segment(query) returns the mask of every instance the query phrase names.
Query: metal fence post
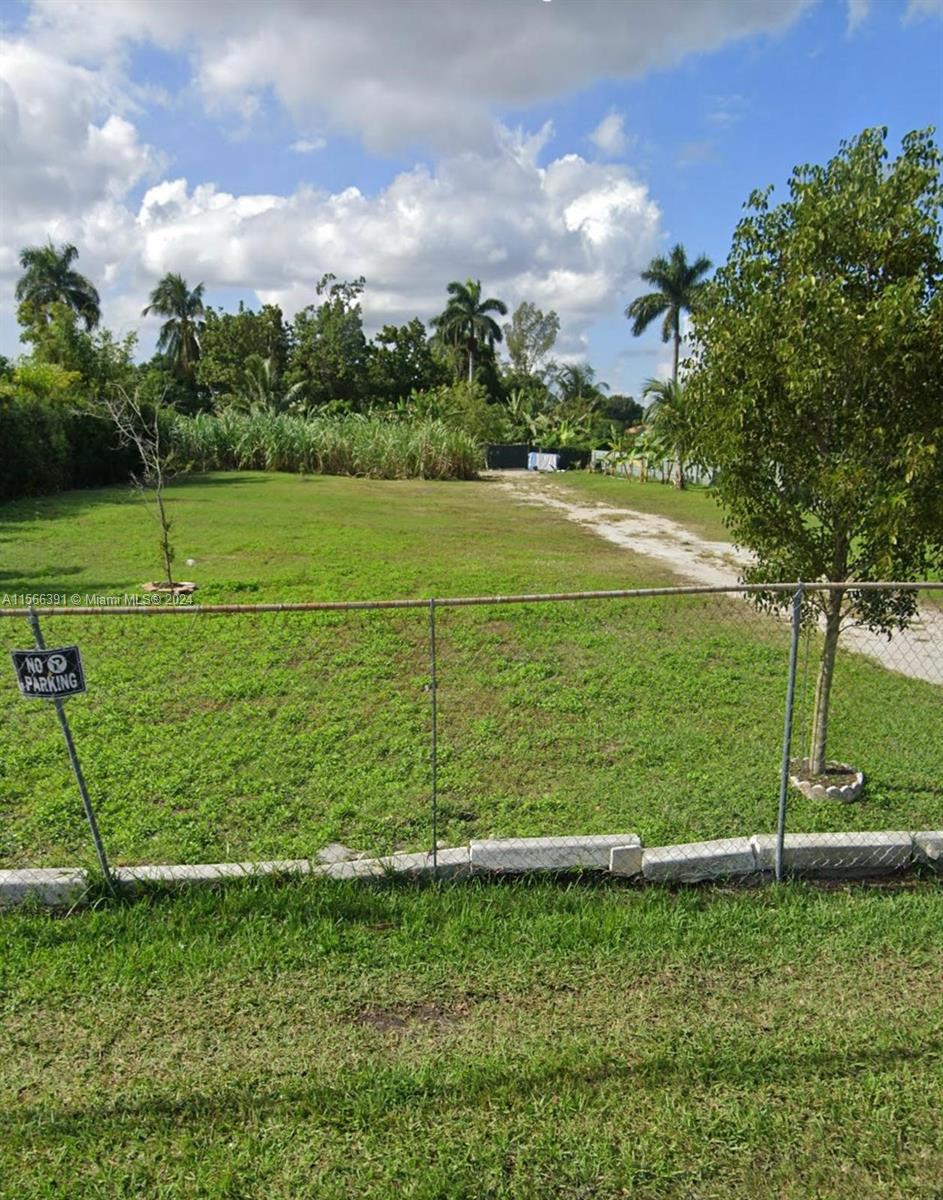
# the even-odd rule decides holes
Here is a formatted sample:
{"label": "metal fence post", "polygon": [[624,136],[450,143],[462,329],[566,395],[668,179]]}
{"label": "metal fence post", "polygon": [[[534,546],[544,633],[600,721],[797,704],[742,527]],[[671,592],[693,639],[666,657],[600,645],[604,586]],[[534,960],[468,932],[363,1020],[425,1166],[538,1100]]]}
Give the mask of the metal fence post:
{"label": "metal fence post", "polygon": [[793,597],[792,610],[790,651],[784,725],[784,734],[781,767],[775,857],[775,876],[777,883],[783,880],[783,857],[786,819],[789,772],[798,649],[802,612],[804,585],[799,581]]}
{"label": "metal fence post", "polygon": [[[88,822],[100,866],[106,883],[111,891],[115,891],[115,886],[98,826],[66,715],[63,700],[55,696],[53,702],[64,737],[70,761],[82,799],[85,815]],[[42,650],[46,648],[38,617],[34,609],[30,606],[29,620],[31,625],[37,649]]]}
{"label": "metal fence post", "polygon": [[437,823],[437,673],[435,599],[429,599],[429,639],[430,673],[431,733],[430,759],[431,785],[432,864],[434,877],[437,873],[437,844],[438,840]]}

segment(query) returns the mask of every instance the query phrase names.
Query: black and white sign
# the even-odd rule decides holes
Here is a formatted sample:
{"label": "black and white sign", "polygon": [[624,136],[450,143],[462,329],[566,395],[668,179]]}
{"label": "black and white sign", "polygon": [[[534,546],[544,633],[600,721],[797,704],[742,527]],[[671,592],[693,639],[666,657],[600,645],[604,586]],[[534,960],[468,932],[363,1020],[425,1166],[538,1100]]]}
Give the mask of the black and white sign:
{"label": "black and white sign", "polygon": [[56,649],[11,651],[20,691],[24,697],[52,699],[68,697],[86,692],[85,680],[78,646],[70,646]]}

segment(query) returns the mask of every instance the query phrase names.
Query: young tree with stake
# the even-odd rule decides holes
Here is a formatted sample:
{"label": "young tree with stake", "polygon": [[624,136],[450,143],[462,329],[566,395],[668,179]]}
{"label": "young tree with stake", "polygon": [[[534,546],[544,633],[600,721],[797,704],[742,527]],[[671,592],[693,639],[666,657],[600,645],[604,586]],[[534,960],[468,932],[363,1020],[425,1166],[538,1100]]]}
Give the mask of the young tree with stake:
{"label": "young tree with stake", "polygon": [[855,592],[855,582],[918,579],[943,562],[943,265],[940,248],[941,156],[930,131],[910,133],[897,160],[888,163],[883,129],[870,129],[845,144],[827,166],[799,166],[791,176],[788,201],[771,208],[768,190],[752,194],[726,264],[709,284],[694,314],[695,350],[687,386],[698,423],[701,457],[717,469],[717,491],[736,541],[754,552],[757,562],[744,573],[749,582],[826,581],[839,586],[809,596],[824,624],[808,768],[813,776],[825,771],[829,708],[839,635],[852,622],[889,634],[910,622],[918,607],[914,591]]}

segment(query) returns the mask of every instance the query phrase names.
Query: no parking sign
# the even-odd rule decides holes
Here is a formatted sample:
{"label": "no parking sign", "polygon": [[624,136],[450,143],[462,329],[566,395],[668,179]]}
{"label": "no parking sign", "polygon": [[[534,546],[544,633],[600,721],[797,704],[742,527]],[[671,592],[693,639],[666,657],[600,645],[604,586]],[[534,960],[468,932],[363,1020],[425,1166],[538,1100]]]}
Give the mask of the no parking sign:
{"label": "no parking sign", "polygon": [[86,688],[82,664],[78,647],[71,646],[55,649],[38,649],[11,651],[21,695],[30,698],[61,699],[86,692]]}

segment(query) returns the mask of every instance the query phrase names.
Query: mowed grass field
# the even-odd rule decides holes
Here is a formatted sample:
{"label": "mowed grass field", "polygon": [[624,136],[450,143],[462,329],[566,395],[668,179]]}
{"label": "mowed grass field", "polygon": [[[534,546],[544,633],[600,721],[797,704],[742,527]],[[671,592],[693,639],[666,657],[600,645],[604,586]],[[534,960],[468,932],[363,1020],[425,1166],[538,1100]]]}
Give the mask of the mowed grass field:
{"label": "mowed grass field", "polygon": [[[107,847],[116,863],[306,857],[332,839],[369,852],[430,846],[428,612],[422,611],[313,615],[48,618],[46,643],[81,645],[90,691],[67,706]],[[638,831],[648,844],[770,831],[775,815],[787,652],[785,628],[736,599],[672,598],[440,610],[437,618],[439,706],[439,840],[460,845],[471,837]],[[180,575],[196,579],[206,603],[417,597],[623,588],[677,583],[661,566],[607,544],[551,512],[513,502],[494,482],[449,484],[235,473],[179,482],[169,492]],[[940,824],[943,689],[889,672],[868,659],[847,654],[838,667],[830,752],[868,772],[868,796],[852,810],[792,800],[790,828],[935,828]],[[0,599],[29,593],[122,596],[156,573],[155,525],[132,493],[118,489],[25,501],[0,509]],[[0,693],[0,863],[65,865],[90,859],[87,833],[55,719],[47,705],[19,699],[10,667]],[[710,521],[710,498],[695,492],[681,497],[660,485],[624,484],[630,502],[695,507]],[[809,723],[815,647],[800,662],[799,730]],[[31,645],[26,620],[0,620],[0,649]],[[611,481],[575,481],[604,495]]]}
{"label": "mowed grass field", "polygon": [[938,1198],[943,1186],[943,976],[940,953],[943,894],[937,883],[894,889],[648,890],[607,886],[533,884],[360,888],[310,881],[253,883],[71,914],[7,914],[0,922],[0,979],[5,1052],[0,1059],[0,1173],[3,1194],[23,1200],[130,1197],[285,1200],[362,1197],[675,1198],[679,1200]]}
{"label": "mowed grass field", "polygon": [[[924,878],[884,887],[662,890],[587,879],[355,887],[322,880],[248,879],[227,887],[104,902],[66,914],[18,909],[0,920],[0,1193],[23,1200],[435,1198],[777,1200],[937,1200],[943,1190],[943,888]],[[91,690],[68,706],[105,835],[116,862],[309,854],[330,837],[367,849],[429,844],[427,612],[259,618],[140,617],[45,621],[46,640],[81,644]],[[772,828],[786,659],[783,629],[734,601],[655,600],[444,611],[439,614],[441,837],[636,829],[649,841]],[[439,485],[245,475],[188,481],[172,491],[178,551],[205,600],[328,599],[607,588],[674,582],[656,568],[537,508],[513,506],[494,484]],[[851,811],[856,827],[938,826],[942,721],[939,691],[850,655],[840,665],[833,745],[869,770],[869,795]],[[0,509],[0,595],[33,590],[121,594],[153,575],[154,530],[127,494],[113,490],[29,502]],[[0,808],[4,862],[87,862],[87,838],[52,712],[16,698],[11,671],[0,699]],[[793,802],[796,827],[840,826],[850,814]],[[26,622],[0,621],[4,648],[29,645]]]}

